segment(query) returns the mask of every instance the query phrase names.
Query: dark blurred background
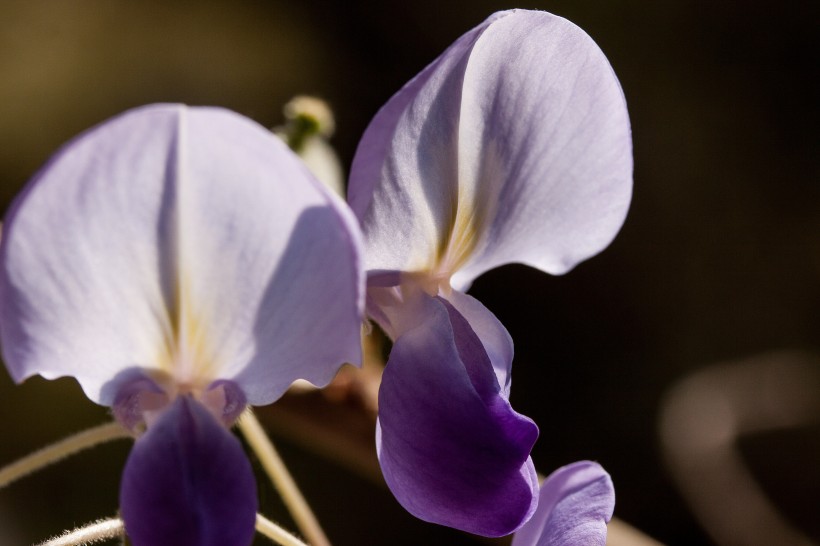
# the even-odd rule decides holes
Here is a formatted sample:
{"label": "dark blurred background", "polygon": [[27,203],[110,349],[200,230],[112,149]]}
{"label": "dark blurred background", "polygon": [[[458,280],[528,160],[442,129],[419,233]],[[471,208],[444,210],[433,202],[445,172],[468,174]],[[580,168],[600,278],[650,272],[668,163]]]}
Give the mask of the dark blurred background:
{"label": "dark blurred background", "polygon": [[[497,10],[518,7],[543,9],[572,20],[597,40],[619,76],[630,108],[635,147],[635,185],[633,205],[623,230],[609,249],[562,278],[515,266],[504,267],[479,278],[471,291],[506,324],[517,344],[512,399],[515,408],[535,419],[542,431],[532,457],[543,473],[581,457],[599,460],[612,474],[619,498],[615,514],[669,545],[713,544],[684,501],[664,465],[658,437],[658,415],[664,393],[689,374],[714,365],[784,348],[820,354],[820,161],[818,131],[820,8],[811,0],[778,3],[711,1],[584,1],[418,0],[414,2],[302,0],[249,1],[2,0],[0,7],[0,198],[3,210],[34,171],[62,143],[80,131],[130,107],[158,101],[221,105],[270,126],[282,123],[281,106],[294,95],[308,93],[327,99],[338,118],[334,143],[347,167],[367,122],[388,97],[460,35]],[[0,492],[0,544],[10,546],[38,541],[65,528],[114,513],[126,444],[112,444],[72,459]],[[381,488],[286,442],[284,452],[335,544],[471,544],[471,538],[413,520]],[[43,381],[37,377],[18,387],[0,370],[0,465],[58,438],[106,419],[106,411],[87,401],[73,380]],[[820,495],[820,427],[809,426],[746,441],[740,450],[751,471],[788,521],[818,542],[817,499]]]}

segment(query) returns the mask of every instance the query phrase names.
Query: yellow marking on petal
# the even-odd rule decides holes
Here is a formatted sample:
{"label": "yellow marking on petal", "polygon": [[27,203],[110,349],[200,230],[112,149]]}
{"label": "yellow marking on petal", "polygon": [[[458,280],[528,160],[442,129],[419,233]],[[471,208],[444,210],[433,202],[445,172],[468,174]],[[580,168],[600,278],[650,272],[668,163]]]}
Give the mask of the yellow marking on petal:
{"label": "yellow marking on petal", "polygon": [[216,353],[210,341],[209,320],[207,302],[198,301],[196,306],[192,298],[190,276],[183,265],[193,263],[188,254],[196,249],[185,236],[192,237],[196,230],[189,224],[185,206],[188,187],[186,167],[187,163],[186,107],[179,107],[176,140],[167,159],[175,171],[164,197],[171,206],[162,236],[162,276],[173,284],[164,288],[166,320],[157,352],[157,366],[173,380],[173,388],[178,392],[190,392],[204,387],[215,379],[214,372],[217,368],[214,360]]}
{"label": "yellow marking on petal", "polygon": [[202,389],[216,379],[214,373],[216,369],[215,352],[210,342],[206,318],[194,309],[190,292],[190,283],[185,281],[185,274],[181,274],[173,289],[174,297],[172,307],[168,309],[168,329],[164,332],[163,341],[158,352],[157,363],[159,368],[174,378],[175,386],[181,393]]}
{"label": "yellow marking on petal", "polygon": [[434,261],[435,265],[429,273],[437,279],[444,277],[448,279],[468,261],[478,245],[482,226],[485,220],[488,204],[479,202],[473,195],[468,196],[459,190],[457,199],[454,199],[451,215],[451,220],[448,224],[438,245],[437,254]]}
{"label": "yellow marking on petal", "polygon": [[190,283],[185,281],[185,276],[181,275],[180,305],[179,344],[179,355],[182,359],[178,364],[182,367],[183,377],[193,382],[204,381],[210,382],[214,379],[213,374],[216,368],[214,360],[214,352],[209,340],[207,324],[207,317],[193,307],[190,292]]}

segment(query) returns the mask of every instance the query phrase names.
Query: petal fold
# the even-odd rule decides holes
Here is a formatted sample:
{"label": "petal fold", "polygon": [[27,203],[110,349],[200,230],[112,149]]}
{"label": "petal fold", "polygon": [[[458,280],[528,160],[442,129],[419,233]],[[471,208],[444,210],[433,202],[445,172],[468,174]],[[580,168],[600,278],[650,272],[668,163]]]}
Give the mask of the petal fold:
{"label": "petal fold", "polygon": [[92,129],[69,143],[38,173],[15,202],[6,222],[0,255],[0,332],[5,360],[15,381],[38,373],[48,378],[75,375],[91,400],[110,405],[118,386],[105,384],[136,369],[161,373],[180,383],[206,388],[213,380],[234,380],[254,405],[273,402],[297,377],[325,385],[343,362],[360,362],[359,338],[364,280],[359,263],[360,237],[355,219],[342,202],[311,176],[298,158],[273,134],[252,121],[225,109],[156,105],[129,111]]}
{"label": "petal fold", "polygon": [[257,507],[256,487],[252,470],[239,441],[211,415],[207,409],[188,396],[178,398],[136,442],[126,462],[120,489],[120,505],[127,533],[134,546],[249,546],[253,540]]}
{"label": "petal fold", "polygon": [[513,356],[513,341],[507,330],[491,311],[476,299],[457,290],[453,290],[447,297],[447,301],[462,315],[482,344],[494,368],[499,385],[504,396],[508,398],[511,380],[511,371]]}
{"label": "petal fold", "polygon": [[512,546],[604,546],[606,542],[607,530],[606,524],[610,521],[614,510],[615,496],[613,485],[609,475],[599,464],[589,461],[580,461],[561,468],[552,473],[542,485],[538,507],[533,517],[515,535]]}
{"label": "petal fold", "polygon": [[458,89],[462,83],[461,77],[472,45],[490,21],[486,21],[453,43],[448,50],[409,82],[382,107],[369,125],[359,143],[351,168],[348,189],[348,203],[363,225],[367,252],[365,256],[367,270],[377,269],[407,271],[422,269],[430,265],[446,232],[453,188],[451,183],[456,175],[456,141],[452,139],[457,130],[459,103]]}
{"label": "petal fold", "polygon": [[622,90],[607,59],[588,35],[568,21],[545,12],[514,10],[497,14],[462,37],[396,95],[377,114],[362,139],[351,172],[349,201],[363,224],[367,253],[367,268],[413,271],[437,267],[454,274],[453,286],[464,291],[480,273],[505,263],[523,263],[559,275],[607,246],[623,224],[632,194],[632,151],[630,125]]}
{"label": "petal fold", "polygon": [[538,434],[536,424],[513,410],[501,390],[492,365],[482,344],[464,317],[444,299],[427,296],[422,307],[426,317],[416,328],[404,332],[395,340],[384,375],[379,395],[379,417],[377,443],[380,461],[388,486],[405,509],[420,519],[487,536],[500,536],[511,533],[527,520],[535,508],[537,480],[529,454]]}

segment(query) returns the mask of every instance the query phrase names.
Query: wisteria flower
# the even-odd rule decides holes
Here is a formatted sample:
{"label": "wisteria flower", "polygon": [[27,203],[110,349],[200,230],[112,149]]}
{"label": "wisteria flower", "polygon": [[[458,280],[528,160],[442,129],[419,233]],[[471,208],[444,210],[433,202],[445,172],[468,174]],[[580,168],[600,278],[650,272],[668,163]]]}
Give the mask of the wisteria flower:
{"label": "wisteria flower", "polygon": [[485,271],[506,263],[521,263],[558,275],[608,246],[622,225],[631,199],[632,163],[630,127],[623,92],[604,54],[582,30],[566,20],[544,12],[515,10],[497,13],[458,40],[386,103],[370,124],[358,148],[352,168],[348,199],[363,228],[368,279],[367,312],[394,341],[379,394],[378,454],[386,481],[400,503],[418,518],[484,535],[505,535],[519,528],[536,510],[538,485],[530,454],[538,433],[535,423],[513,410],[508,402],[513,344],[504,326],[481,303],[465,293],[473,280]]}
{"label": "wisteria flower", "polygon": [[359,262],[360,238],[355,218],[341,201],[322,186],[276,136],[250,120],[222,109],[159,105],[132,110],[98,126],[67,144],[31,181],[8,214],[0,249],[0,326],[5,363],[17,382],[32,375],[76,377],[90,400],[111,407],[118,420],[139,434],[124,470],[120,494],[121,510],[130,541],[136,546],[246,546],[252,542],[257,504],[254,478],[241,446],[227,428],[247,405],[272,403],[299,377],[320,386],[328,383],[343,362],[359,363],[364,281]]}
{"label": "wisteria flower", "polygon": [[560,468],[547,477],[541,487],[538,508],[532,517],[514,536],[511,546],[602,546],[606,544],[607,530],[606,526],[613,514],[615,499],[614,489],[609,475],[599,464],[588,461],[580,461]]}

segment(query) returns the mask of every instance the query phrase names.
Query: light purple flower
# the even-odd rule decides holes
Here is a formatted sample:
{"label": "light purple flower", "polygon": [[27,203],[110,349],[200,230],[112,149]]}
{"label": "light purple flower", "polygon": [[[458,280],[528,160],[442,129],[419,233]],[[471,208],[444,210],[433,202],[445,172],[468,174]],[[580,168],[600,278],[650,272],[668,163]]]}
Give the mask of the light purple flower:
{"label": "light purple flower", "polygon": [[606,247],[622,226],[631,197],[632,163],[630,126],[622,90],[604,54],[582,30],[565,20],[544,12],[515,10],[496,14],[463,36],[387,102],[368,127],[354,160],[347,199],[363,226],[368,287],[367,312],[394,341],[379,396],[378,453],[386,481],[402,506],[421,519],[489,536],[505,535],[518,529],[535,511],[538,486],[529,454],[538,434],[535,423],[513,410],[508,402],[513,345],[505,328],[481,303],[464,293],[479,274],[505,263],[521,263],[558,275]]}
{"label": "light purple flower", "polygon": [[273,403],[296,378],[325,386],[343,362],[359,362],[364,280],[359,261],[361,243],[356,220],[343,203],[310,176],[303,164],[273,134],[246,118],[222,109],[159,105],[129,111],[91,130],[66,145],[30,182],[6,219],[0,252],[0,331],[6,365],[16,382],[33,375],[75,377],[91,400],[111,407],[119,421],[138,432],[147,423],[147,431],[137,440],[124,469],[120,498],[126,528],[134,546],[247,546],[252,541],[257,501],[253,473],[238,441],[227,428],[248,404]]}
{"label": "light purple flower", "polygon": [[607,530],[606,524],[610,521],[614,510],[615,498],[614,490],[610,476],[599,464],[588,461],[580,461],[557,469],[542,483],[538,507],[534,515],[514,536],[512,546],[604,546],[606,542]]}

